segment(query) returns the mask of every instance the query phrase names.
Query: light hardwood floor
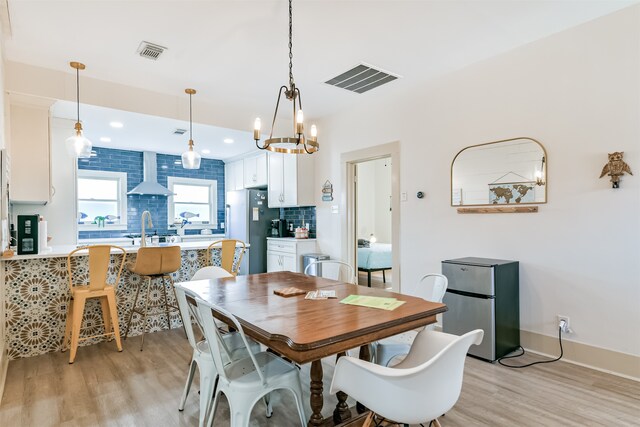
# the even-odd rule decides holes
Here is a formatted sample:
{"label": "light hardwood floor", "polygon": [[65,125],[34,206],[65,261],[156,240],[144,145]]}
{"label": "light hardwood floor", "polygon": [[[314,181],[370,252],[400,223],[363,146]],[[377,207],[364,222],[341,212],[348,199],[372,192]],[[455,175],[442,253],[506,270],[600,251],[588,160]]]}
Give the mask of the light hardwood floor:
{"label": "light hardwood floor", "polygon": [[[385,271],[385,277],[386,281],[383,283],[383,275],[381,271],[371,273],[371,282],[373,288],[379,288],[383,289],[392,287],[393,277],[393,273],[391,269]],[[358,284],[365,286],[367,286],[367,273],[358,271]]]}
{"label": "light hardwood floor", "polygon": [[[80,348],[74,365],[67,364],[68,355],[57,352],[10,362],[5,392],[0,408],[0,426],[196,426],[198,415],[197,379],[184,412],[178,412],[177,407],[184,383],[191,351],[181,329],[148,334],[143,353],[138,350],[138,336],[124,342],[125,352],[118,353],[113,342]],[[443,427],[480,425],[495,426],[640,426],[640,383],[561,362],[517,370],[468,358],[462,393],[457,405],[440,420]],[[273,396],[274,412],[272,419],[265,418],[263,404],[259,402],[252,415],[251,426],[294,426],[296,417],[292,398],[284,393]],[[228,426],[228,407],[223,400],[214,426]],[[329,387],[333,359],[327,359],[325,365],[325,395]],[[303,366],[301,371],[302,387],[308,390],[309,366]],[[325,396],[325,411],[328,416],[335,404],[335,398]],[[534,360],[535,356],[526,356],[522,362]],[[385,390],[371,390],[383,394]]]}

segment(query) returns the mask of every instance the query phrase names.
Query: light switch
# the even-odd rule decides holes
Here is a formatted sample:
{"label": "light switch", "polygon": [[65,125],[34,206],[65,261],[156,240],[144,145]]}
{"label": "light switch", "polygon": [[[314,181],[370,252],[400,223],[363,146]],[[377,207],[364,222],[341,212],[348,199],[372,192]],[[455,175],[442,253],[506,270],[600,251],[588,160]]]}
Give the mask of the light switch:
{"label": "light switch", "polygon": [[402,202],[406,202],[408,198],[407,193],[408,192],[402,192],[401,195],[401,200]]}
{"label": "light switch", "polygon": [[339,212],[339,206],[337,205],[333,205],[331,208],[331,212],[334,214],[338,214]]}

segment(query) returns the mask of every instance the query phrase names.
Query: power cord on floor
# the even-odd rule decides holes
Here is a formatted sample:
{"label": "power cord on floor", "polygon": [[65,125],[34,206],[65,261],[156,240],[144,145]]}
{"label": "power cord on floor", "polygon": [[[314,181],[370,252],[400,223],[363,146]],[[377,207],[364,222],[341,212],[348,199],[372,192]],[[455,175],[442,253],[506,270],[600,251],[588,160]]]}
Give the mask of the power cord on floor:
{"label": "power cord on floor", "polygon": [[563,356],[562,335],[563,325],[558,326],[558,335],[560,351],[560,355],[555,359],[549,360],[538,361],[522,365],[509,365],[502,362],[505,359],[517,358],[522,356],[526,353],[522,346],[519,346],[521,353],[514,355],[508,356],[504,356],[498,359],[498,363],[503,366],[516,369],[529,367],[534,365],[548,363],[552,363],[560,360]]}

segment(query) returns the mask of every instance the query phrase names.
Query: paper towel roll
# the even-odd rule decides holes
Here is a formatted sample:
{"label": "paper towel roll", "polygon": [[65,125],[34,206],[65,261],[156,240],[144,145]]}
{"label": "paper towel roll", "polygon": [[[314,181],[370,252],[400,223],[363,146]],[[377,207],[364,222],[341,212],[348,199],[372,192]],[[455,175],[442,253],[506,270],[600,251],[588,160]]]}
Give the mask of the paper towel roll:
{"label": "paper towel roll", "polygon": [[39,221],[38,230],[38,240],[39,240],[38,244],[39,252],[42,252],[47,250],[47,221]]}

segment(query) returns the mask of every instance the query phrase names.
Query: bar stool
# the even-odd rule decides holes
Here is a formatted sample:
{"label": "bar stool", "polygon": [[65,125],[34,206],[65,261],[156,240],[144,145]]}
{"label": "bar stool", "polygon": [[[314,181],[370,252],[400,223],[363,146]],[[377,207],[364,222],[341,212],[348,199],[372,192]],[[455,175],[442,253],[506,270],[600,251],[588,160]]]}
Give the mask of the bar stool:
{"label": "bar stool", "polygon": [[[181,265],[181,250],[179,246],[168,246],[166,247],[141,247],[138,251],[135,265],[127,267],[131,272],[140,276],[144,279],[139,283],[136,293],[124,336],[125,341],[127,338],[134,313],[140,314],[143,318],[143,325],[142,338],[140,350],[143,351],[144,338],[147,328],[147,318],[152,308],[162,308],[166,317],[168,328],[171,329],[171,324],[169,314],[170,309],[176,311],[181,315],[178,305],[168,303],[165,278],[167,279],[175,297],[174,283],[170,274],[180,269]],[[152,281],[157,279],[161,280],[164,301],[154,305],[149,305],[149,299]],[[140,291],[146,281],[147,288],[146,296],[143,310],[136,307]],[[163,313],[159,311],[150,314],[154,315]]]}
{"label": "bar stool", "polygon": [[[119,282],[126,256],[125,250],[121,247],[109,245],[97,245],[75,249],[67,257],[67,268],[69,279],[69,286],[71,295],[67,313],[65,332],[61,348],[64,353],[71,338],[69,364],[73,363],[78,349],[79,341],[102,336],[114,336],[118,351],[122,351],[119,328],[115,288]],[[79,337],[82,329],[82,323],[86,301],[99,297],[101,305],[103,318],[104,334],[95,335],[87,337]],[[71,259],[74,254],[88,249],[89,277],[88,283],[74,285]],[[114,284],[107,284],[110,264],[111,249],[122,251],[122,260],[118,268]]]}
{"label": "bar stool", "polygon": [[[209,256],[208,261],[212,266],[213,252],[214,249],[221,249],[221,267],[234,276],[238,275],[243,256],[246,251],[246,245],[242,240],[228,239],[224,239],[222,240],[214,241],[207,248]],[[234,270],[234,261],[237,244],[241,244],[241,249],[237,264]]]}

